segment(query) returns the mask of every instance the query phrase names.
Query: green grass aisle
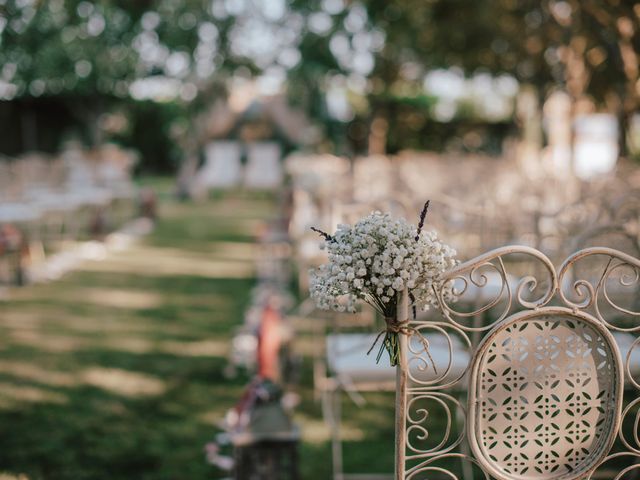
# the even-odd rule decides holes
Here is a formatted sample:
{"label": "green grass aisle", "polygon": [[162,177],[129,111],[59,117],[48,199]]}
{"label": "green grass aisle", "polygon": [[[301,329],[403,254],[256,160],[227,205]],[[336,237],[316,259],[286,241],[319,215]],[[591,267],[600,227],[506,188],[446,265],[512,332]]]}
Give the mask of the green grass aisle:
{"label": "green grass aisle", "polygon": [[219,472],[204,462],[203,446],[214,434],[213,424],[237,399],[247,378],[230,381],[221,376],[233,327],[240,323],[254,279],[254,258],[253,237],[263,221],[275,214],[275,203],[267,197],[236,193],[201,204],[161,202],[160,221],[154,233],[126,251],[108,254],[103,261],[87,261],[82,268],[51,284],[31,286],[14,292],[10,301],[0,303],[0,472],[25,475],[30,479],[193,479],[218,478]]}
{"label": "green grass aisle", "polygon": [[[109,254],[100,261],[88,261],[60,281],[13,290],[11,300],[0,303],[0,479],[58,480],[113,479],[193,480],[222,478],[226,475],[204,462],[203,446],[216,432],[214,425],[238,399],[249,377],[228,380],[222,375],[234,327],[241,323],[254,282],[255,236],[265,221],[277,215],[277,202],[269,195],[232,192],[199,204],[174,202],[167,194],[160,204],[160,221],[152,234],[126,250]],[[389,394],[367,395],[368,405],[360,409],[344,397],[345,468],[352,472],[391,472],[393,463],[393,396]],[[303,480],[328,480],[331,472],[329,433],[313,395],[310,344],[319,341],[301,332],[297,344],[304,359],[300,392],[302,402],[296,411],[296,420],[302,427],[301,472]]]}

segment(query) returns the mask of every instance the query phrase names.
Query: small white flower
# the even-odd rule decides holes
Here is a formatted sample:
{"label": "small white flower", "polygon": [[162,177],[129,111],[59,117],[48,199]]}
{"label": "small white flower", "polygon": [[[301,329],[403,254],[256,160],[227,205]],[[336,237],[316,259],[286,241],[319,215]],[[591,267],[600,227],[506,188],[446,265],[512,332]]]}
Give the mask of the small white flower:
{"label": "small white flower", "polygon": [[425,309],[438,304],[432,287],[437,286],[446,301],[453,298],[452,284],[441,285],[442,273],[456,265],[455,251],[438,240],[434,232],[423,231],[416,242],[416,228],[402,219],[393,220],[389,215],[378,212],[373,213],[357,222],[354,226],[340,225],[331,242],[323,242],[328,254],[329,262],[311,272],[310,294],[319,308],[353,312],[357,299],[373,296],[385,304],[392,302],[398,293],[407,288],[414,294],[417,306]]}

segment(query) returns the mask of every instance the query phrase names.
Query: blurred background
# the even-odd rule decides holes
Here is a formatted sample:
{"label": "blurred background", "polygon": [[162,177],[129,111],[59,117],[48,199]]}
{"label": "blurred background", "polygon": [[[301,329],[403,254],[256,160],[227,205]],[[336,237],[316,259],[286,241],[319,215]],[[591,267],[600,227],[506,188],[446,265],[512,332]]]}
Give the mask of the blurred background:
{"label": "blurred background", "polygon": [[[343,471],[373,478],[393,467],[393,371],[358,352],[362,342],[339,349],[335,340],[345,332],[375,332],[380,319],[366,309],[352,317],[317,312],[307,298],[308,269],[324,261],[311,225],[330,231],[377,208],[415,221],[425,200],[432,200],[427,224],[465,260],[497,246],[518,243],[539,248],[558,265],[569,253],[588,245],[606,245],[640,256],[640,6],[626,0],[481,0],[452,2],[443,0],[151,0],[127,1],[0,0],[0,478],[41,479],[342,478]],[[638,307],[637,292],[625,299]]]}

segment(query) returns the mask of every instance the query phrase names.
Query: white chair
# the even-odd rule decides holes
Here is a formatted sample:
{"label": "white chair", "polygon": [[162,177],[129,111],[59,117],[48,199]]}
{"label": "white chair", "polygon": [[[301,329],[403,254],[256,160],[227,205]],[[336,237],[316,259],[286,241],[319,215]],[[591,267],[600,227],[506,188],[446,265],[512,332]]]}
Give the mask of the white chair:
{"label": "white chair", "polygon": [[[364,407],[366,403],[362,393],[367,392],[394,392],[396,387],[396,369],[390,366],[385,355],[376,363],[376,352],[367,353],[376,339],[377,334],[365,333],[339,333],[326,335],[326,357],[328,377],[324,381],[325,391],[323,397],[323,407],[325,419],[329,424],[331,432],[333,471],[333,479],[358,478],[391,478],[386,475],[368,476],[343,473],[343,452],[341,434],[341,392],[345,392],[357,405]],[[416,380],[427,384],[438,381],[454,381],[464,374],[470,359],[469,349],[454,337],[449,337],[437,332],[425,332],[424,336],[429,342],[429,358],[426,363],[422,360],[410,363],[411,380],[414,384]],[[410,348],[419,352],[423,347],[417,337],[412,337]]]}
{"label": "white chair", "polygon": [[242,176],[241,155],[241,148],[237,141],[214,141],[207,145],[205,151],[205,163],[197,174],[196,181],[198,187],[206,189],[217,188],[229,188],[234,187],[240,184]]}
{"label": "white chair", "polygon": [[281,163],[281,149],[278,143],[272,142],[255,142],[247,145],[247,163],[244,174],[244,185],[249,188],[262,189],[273,189],[281,186],[283,179],[283,169]]}
{"label": "white chair", "polygon": [[[501,274],[504,283],[508,282],[509,255],[528,256],[542,268],[527,264],[533,274],[523,279],[533,285],[534,278],[541,290],[535,297],[509,296],[489,325],[483,326],[481,343],[474,347],[464,375],[452,382],[446,378],[432,382],[418,381],[401,390],[397,401],[403,406],[425,401],[445,410],[447,425],[433,426],[436,416],[422,403],[422,414],[418,415],[409,407],[396,425],[400,444],[397,479],[426,478],[435,472],[456,479],[454,463],[459,462],[476,471],[472,478],[507,480],[580,480],[594,478],[622,478],[622,473],[637,470],[637,434],[627,432],[633,424],[639,399],[640,345],[638,319],[640,313],[623,306],[620,291],[615,298],[607,294],[607,287],[616,282],[627,289],[626,303],[632,303],[640,272],[640,260],[615,250],[602,247],[588,248],[571,255],[557,271],[546,255],[530,247],[514,246],[496,249],[458,266],[445,274],[445,279],[471,278],[479,265],[492,264]],[[460,321],[469,317],[469,312],[462,312],[437,291],[444,318],[438,325],[451,331],[469,345],[474,328]],[[406,363],[401,364],[400,375],[412,380],[411,362],[426,356],[404,348]],[[457,388],[467,388],[466,406],[451,393]],[[466,429],[454,429],[452,420],[457,414],[465,418]],[[419,320],[410,324],[416,329],[427,331],[435,324]],[[577,264],[592,265],[591,269],[577,269]],[[615,319],[602,312],[617,311]],[[481,304],[475,311],[485,311]]]}

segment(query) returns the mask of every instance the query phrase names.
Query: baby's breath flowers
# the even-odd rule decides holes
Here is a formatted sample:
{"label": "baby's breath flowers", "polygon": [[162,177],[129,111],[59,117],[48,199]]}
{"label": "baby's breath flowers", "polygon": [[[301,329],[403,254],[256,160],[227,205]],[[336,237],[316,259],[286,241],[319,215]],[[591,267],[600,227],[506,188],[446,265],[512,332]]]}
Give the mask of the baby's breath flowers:
{"label": "baby's breath flowers", "polygon": [[[329,262],[311,271],[310,293],[318,308],[343,312],[355,312],[356,300],[363,300],[373,306],[384,316],[388,326],[409,320],[394,318],[400,293],[406,288],[414,306],[425,310],[438,304],[433,287],[439,288],[449,301],[453,295],[452,284],[442,284],[441,275],[456,264],[454,250],[438,240],[435,232],[422,230],[428,202],[421,215],[419,229],[402,218],[394,219],[389,215],[376,211],[358,221],[354,226],[340,225],[334,235],[323,234],[324,241],[322,247],[327,249]],[[392,366],[397,362],[397,332],[387,331],[384,343],[390,355]]]}

